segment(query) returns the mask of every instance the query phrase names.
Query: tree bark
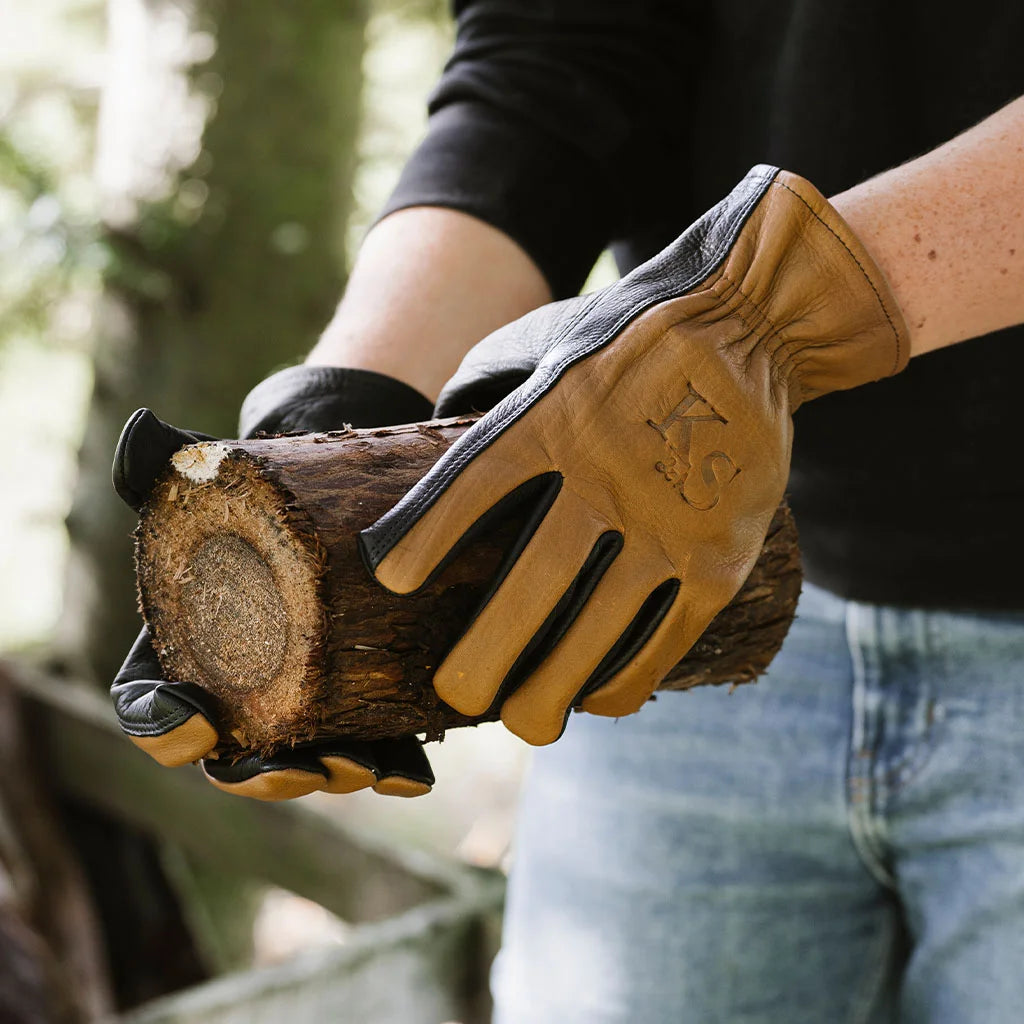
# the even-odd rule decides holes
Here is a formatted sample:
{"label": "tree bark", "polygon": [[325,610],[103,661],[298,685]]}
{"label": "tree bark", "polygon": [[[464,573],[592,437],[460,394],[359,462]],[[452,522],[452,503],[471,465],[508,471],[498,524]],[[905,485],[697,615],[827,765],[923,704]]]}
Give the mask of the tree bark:
{"label": "tree bark", "polygon": [[[398,427],[191,446],[176,454],[153,494],[137,531],[137,563],[142,607],[153,630],[167,677],[197,681],[217,697],[226,743],[268,752],[292,743],[339,735],[362,739],[423,733],[432,740],[449,728],[497,718],[496,710],[478,718],[465,718],[439,700],[431,684],[434,669],[474,615],[521,522],[515,511],[464,550],[416,595],[396,596],[377,585],[360,561],[356,535],[392,506],[473,421],[464,419]],[[784,505],[777,512],[759,560],[743,588],[661,686],[667,689],[751,681],[765,670],[789,629],[800,587],[799,553],[793,519]]]}

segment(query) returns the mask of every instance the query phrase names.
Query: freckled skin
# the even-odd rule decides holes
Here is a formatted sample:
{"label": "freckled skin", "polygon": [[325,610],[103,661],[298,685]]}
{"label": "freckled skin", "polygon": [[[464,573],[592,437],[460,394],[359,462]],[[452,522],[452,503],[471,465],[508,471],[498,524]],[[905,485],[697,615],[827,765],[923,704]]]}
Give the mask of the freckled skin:
{"label": "freckled skin", "polygon": [[1024,266],[1018,261],[1007,263],[1024,244],[1024,208],[1019,199],[1024,190],[1024,148],[1017,144],[1024,133],[1024,98],[1014,101],[973,128],[926,155],[831,198],[884,271],[911,327],[911,350],[914,355],[1024,322]]}

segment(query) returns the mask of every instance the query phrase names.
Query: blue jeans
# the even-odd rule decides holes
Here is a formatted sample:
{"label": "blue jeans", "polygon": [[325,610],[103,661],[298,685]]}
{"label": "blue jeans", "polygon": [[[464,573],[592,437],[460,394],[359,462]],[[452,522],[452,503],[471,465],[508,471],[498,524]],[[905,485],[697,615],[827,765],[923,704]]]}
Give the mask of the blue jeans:
{"label": "blue jeans", "polygon": [[754,686],[661,695],[637,715],[617,721],[576,714],[560,742],[537,752],[525,789],[501,953],[493,977],[498,1024],[876,1024],[1016,1024],[1024,1020],[1024,614],[959,614],[901,609],[846,601],[806,585],[797,620],[769,674]]}

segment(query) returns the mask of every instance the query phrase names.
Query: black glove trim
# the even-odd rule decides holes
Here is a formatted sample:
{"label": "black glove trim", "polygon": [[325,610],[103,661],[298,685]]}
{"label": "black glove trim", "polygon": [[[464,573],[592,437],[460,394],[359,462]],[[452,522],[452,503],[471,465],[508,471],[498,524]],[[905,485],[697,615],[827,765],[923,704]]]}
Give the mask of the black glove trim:
{"label": "black glove trim", "polygon": [[189,682],[168,682],[162,678],[160,665],[148,626],[144,625],[109,690],[121,729],[131,736],[156,736],[166,734],[198,713],[212,723],[215,719],[214,702],[208,693],[196,684]]}
{"label": "black glove trim", "polygon": [[446,385],[434,408],[434,415],[439,418],[472,414],[488,411],[528,380],[534,369],[524,367],[507,369],[490,375],[478,381],[472,386],[456,390]]}
{"label": "black glove trim", "polygon": [[122,500],[137,512],[144,506],[156,480],[164,470],[169,459],[182,448],[200,441],[216,440],[208,435],[175,427],[161,420],[149,408],[139,408],[126,421],[116,446],[112,468],[113,486]]}
{"label": "black glove trim", "polygon": [[159,680],[139,679],[113,684],[110,690],[120,728],[128,735],[140,737],[166,735],[198,713],[209,721],[214,720],[207,694],[197,684]]}
{"label": "black glove trim", "polygon": [[222,784],[233,785],[246,782],[258,776],[282,770],[297,770],[328,777],[329,773],[320,758],[344,758],[368,770],[379,780],[391,777],[401,777],[433,787],[435,778],[422,745],[413,737],[391,740],[361,741],[338,739],[316,741],[264,758],[250,753],[234,761],[204,759],[203,766],[209,776]]}
{"label": "black glove trim", "polygon": [[342,430],[347,426],[366,428],[429,420],[433,417],[433,404],[410,385],[374,371],[326,366],[299,365],[279,371],[258,384],[244,400],[240,414],[239,429],[241,437],[250,437],[258,432],[283,433],[295,430],[310,431]]}
{"label": "black glove trim", "polygon": [[411,736],[395,739],[385,739],[373,741],[372,750],[377,762],[376,772],[379,778],[401,777],[433,787],[435,779],[431,766],[421,743]]}
{"label": "black glove trim", "polygon": [[266,758],[253,754],[248,754],[233,762],[207,758],[203,760],[203,769],[212,778],[225,785],[236,785],[261,775],[284,770],[296,770],[322,776],[326,780],[327,772],[316,756],[295,751],[282,753]]}

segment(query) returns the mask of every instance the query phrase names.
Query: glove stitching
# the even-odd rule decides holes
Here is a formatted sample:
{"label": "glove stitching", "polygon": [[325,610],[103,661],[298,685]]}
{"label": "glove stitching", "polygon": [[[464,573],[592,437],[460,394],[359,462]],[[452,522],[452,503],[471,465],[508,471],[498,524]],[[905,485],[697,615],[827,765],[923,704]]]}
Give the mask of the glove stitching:
{"label": "glove stitching", "polygon": [[133,722],[129,722],[119,715],[120,723],[123,731],[130,735],[137,736],[163,735],[172,731],[199,712],[191,708],[183,708],[174,713],[162,716],[159,721],[154,720],[147,724]]}
{"label": "glove stitching", "polygon": [[803,196],[781,181],[775,180],[771,185],[783,188],[794,196],[809,210],[812,215],[843,247],[860,270],[875,295],[879,305],[893,333],[896,345],[896,357],[893,364],[892,374],[896,373],[902,361],[902,341],[901,334],[887,308],[880,292],[866,269],[844,240],[820,215]]}

